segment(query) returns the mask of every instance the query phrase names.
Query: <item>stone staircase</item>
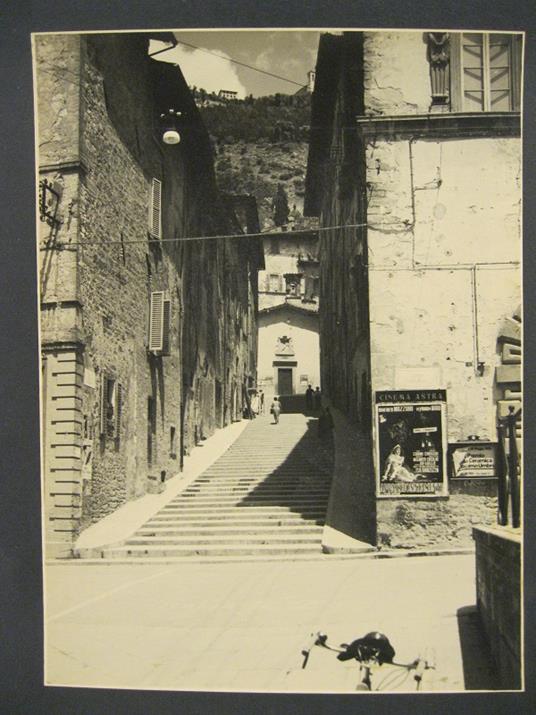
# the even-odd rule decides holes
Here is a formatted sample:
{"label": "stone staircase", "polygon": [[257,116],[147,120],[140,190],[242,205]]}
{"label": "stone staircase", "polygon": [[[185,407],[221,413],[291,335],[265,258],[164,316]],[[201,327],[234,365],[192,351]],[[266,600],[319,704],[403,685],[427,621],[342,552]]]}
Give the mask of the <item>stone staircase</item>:
{"label": "stone staircase", "polygon": [[158,512],[124,543],[99,550],[99,557],[107,559],[145,559],[222,561],[231,559],[246,560],[317,557],[321,552],[322,530],[328,502],[332,468],[332,447],[317,438],[317,419],[301,414],[282,414],[279,425],[272,425],[270,416],[261,416],[250,423],[235,443],[209,468]]}

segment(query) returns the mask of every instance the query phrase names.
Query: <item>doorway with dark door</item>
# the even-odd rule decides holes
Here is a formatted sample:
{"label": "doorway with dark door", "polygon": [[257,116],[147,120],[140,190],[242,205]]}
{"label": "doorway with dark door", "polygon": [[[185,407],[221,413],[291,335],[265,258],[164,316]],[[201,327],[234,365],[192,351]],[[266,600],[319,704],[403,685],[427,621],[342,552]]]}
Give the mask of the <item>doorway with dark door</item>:
{"label": "doorway with dark door", "polygon": [[278,391],[279,395],[293,395],[293,368],[278,368]]}

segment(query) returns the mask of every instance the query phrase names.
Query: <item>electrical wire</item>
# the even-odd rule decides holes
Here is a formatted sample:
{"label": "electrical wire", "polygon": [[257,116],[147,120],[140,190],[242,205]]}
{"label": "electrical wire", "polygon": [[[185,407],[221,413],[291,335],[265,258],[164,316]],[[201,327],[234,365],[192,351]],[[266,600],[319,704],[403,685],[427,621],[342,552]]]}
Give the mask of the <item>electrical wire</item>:
{"label": "electrical wire", "polygon": [[275,78],[301,87],[305,87],[304,83],[297,82],[287,78],[258,68],[248,64],[223,55],[218,54],[207,49],[179,40],[176,41],[178,43],[211,55],[219,58],[247,68],[255,71]]}
{"label": "electrical wire", "polygon": [[131,240],[91,241],[79,241],[67,242],[59,244],[45,243],[45,247],[51,248],[60,247],[67,247],[95,245],[101,245],[105,246],[117,244],[122,245],[142,244],[151,243],[157,245],[162,243],[200,241],[207,240],[218,240],[239,238],[262,238],[267,236],[281,238],[289,237],[291,238],[297,235],[338,230],[346,228],[357,228],[366,226],[366,223],[354,224],[313,228],[309,229],[302,229],[285,232],[278,232],[270,231],[246,234],[229,234],[208,236],[161,238],[150,238]]}

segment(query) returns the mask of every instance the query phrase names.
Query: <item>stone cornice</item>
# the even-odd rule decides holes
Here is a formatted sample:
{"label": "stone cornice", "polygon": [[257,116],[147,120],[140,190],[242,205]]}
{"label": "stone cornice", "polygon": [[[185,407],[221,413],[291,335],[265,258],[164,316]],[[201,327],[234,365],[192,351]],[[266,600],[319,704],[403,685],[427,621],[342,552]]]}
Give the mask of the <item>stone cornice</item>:
{"label": "stone cornice", "polygon": [[520,137],[520,112],[477,112],[475,113],[437,113],[425,115],[394,115],[373,117],[361,116],[356,117],[356,123],[359,131],[366,138],[375,137],[396,138],[419,137],[433,137],[442,138],[501,136]]}
{"label": "stone cornice", "polygon": [[39,166],[39,174],[46,173],[56,172],[65,173],[70,173],[79,172],[83,174],[87,174],[87,168],[83,159],[74,158],[71,160],[56,162],[49,164],[43,164]]}

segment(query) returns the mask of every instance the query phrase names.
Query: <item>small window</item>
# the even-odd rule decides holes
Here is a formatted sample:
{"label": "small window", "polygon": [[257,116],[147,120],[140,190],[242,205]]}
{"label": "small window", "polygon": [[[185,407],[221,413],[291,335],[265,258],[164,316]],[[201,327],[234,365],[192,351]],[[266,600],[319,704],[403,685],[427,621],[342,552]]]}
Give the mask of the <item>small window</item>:
{"label": "small window", "polygon": [[151,184],[149,206],[148,229],[151,238],[162,239],[162,218],[161,214],[162,192],[162,182],[154,177]]}
{"label": "small window", "polygon": [[172,459],[176,459],[177,455],[176,454],[176,429],[173,425],[170,428],[170,458]]}
{"label": "small window", "polygon": [[100,437],[119,440],[121,435],[122,413],[124,394],[123,386],[114,378],[104,373],[102,377],[101,386],[100,413]]}
{"label": "small window", "polygon": [[285,292],[289,295],[293,297],[298,297],[300,296],[302,276],[301,274],[285,274]]}
{"label": "small window", "polygon": [[163,355],[169,355],[170,351],[171,332],[171,301],[167,299],[164,291],[155,291],[151,293],[150,310],[149,335],[149,351],[156,354]]}

